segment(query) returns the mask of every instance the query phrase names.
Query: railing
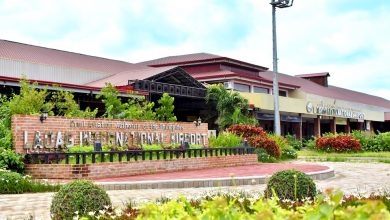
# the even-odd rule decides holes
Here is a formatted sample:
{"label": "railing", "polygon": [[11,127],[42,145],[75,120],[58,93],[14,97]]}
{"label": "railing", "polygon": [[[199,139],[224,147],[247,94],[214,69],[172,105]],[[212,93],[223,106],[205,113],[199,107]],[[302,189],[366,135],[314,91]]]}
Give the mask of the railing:
{"label": "railing", "polygon": [[95,152],[69,153],[56,152],[42,153],[30,153],[25,155],[25,162],[31,164],[84,164],[110,162],[117,162],[155,160],[162,160],[178,158],[195,158],[199,157],[222,156],[235,155],[254,154],[254,148],[244,147],[240,147],[238,148],[212,148],[190,149],[180,149],[158,150],[131,150],[125,151]]}

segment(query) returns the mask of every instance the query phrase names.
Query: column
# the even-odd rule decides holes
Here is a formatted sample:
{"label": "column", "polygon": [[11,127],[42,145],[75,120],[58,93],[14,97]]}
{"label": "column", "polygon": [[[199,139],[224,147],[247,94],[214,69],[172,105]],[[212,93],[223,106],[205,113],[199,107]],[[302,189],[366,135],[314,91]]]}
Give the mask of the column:
{"label": "column", "polygon": [[321,130],[320,125],[321,127],[320,119],[321,121],[320,116],[317,116],[317,118],[314,118],[314,133],[315,137],[320,137],[321,135]]}
{"label": "column", "polygon": [[363,129],[363,123],[365,122],[358,122],[357,126],[357,130],[362,131]]}
{"label": "column", "polygon": [[293,122],[292,124],[294,132],[295,135],[297,139],[302,139],[302,122]]}
{"label": "column", "polygon": [[347,119],[346,122],[345,128],[344,132],[347,134],[349,134],[351,132],[350,123],[350,119]]}
{"label": "column", "polygon": [[334,116],[330,121],[330,132],[334,134],[337,133],[336,128],[336,119]]}

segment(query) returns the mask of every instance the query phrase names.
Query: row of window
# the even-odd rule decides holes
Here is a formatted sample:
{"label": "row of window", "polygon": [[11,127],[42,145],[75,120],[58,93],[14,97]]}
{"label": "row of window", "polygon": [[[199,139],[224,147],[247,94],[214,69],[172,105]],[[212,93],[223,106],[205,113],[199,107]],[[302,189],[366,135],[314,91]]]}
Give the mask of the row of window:
{"label": "row of window", "polygon": [[[234,82],[234,89],[235,91],[246,92],[251,92],[251,90],[250,85],[248,85]],[[254,86],[253,89],[253,93],[262,93],[269,94],[269,89],[267,88],[258,87]],[[279,96],[283,96],[285,97],[287,96],[287,92],[285,91],[279,90]]]}

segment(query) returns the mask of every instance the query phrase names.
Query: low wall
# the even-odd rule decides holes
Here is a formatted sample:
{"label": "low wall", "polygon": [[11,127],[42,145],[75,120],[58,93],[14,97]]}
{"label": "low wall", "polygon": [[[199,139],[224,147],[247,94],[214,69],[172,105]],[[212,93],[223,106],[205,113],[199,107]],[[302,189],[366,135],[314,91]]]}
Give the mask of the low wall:
{"label": "low wall", "polygon": [[245,155],[215,156],[199,158],[190,158],[166,160],[150,161],[113,162],[111,163],[81,164],[26,164],[26,173],[34,178],[41,179],[92,179],[112,177],[117,177],[135,175],[170,172],[184,170],[191,170],[222,167],[237,166],[241,166],[257,164],[257,154],[247,154]]}

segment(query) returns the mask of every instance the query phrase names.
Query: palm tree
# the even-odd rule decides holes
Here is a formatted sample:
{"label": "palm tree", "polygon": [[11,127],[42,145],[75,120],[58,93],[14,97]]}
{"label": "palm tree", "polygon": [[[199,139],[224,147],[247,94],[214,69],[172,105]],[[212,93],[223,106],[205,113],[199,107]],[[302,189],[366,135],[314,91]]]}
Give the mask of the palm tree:
{"label": "palm tree", "polygon": [[248,116],[248,100],[242,97],[238,92],[226,90],[222,84],[215,84],[209,86],[207,90],[206,99],[207,104],[212,100],[216,100],[216,109],[218,113],[218,118],[216,122],[221,130],[231,125],[236,124],[257,124],[256,119]]}

